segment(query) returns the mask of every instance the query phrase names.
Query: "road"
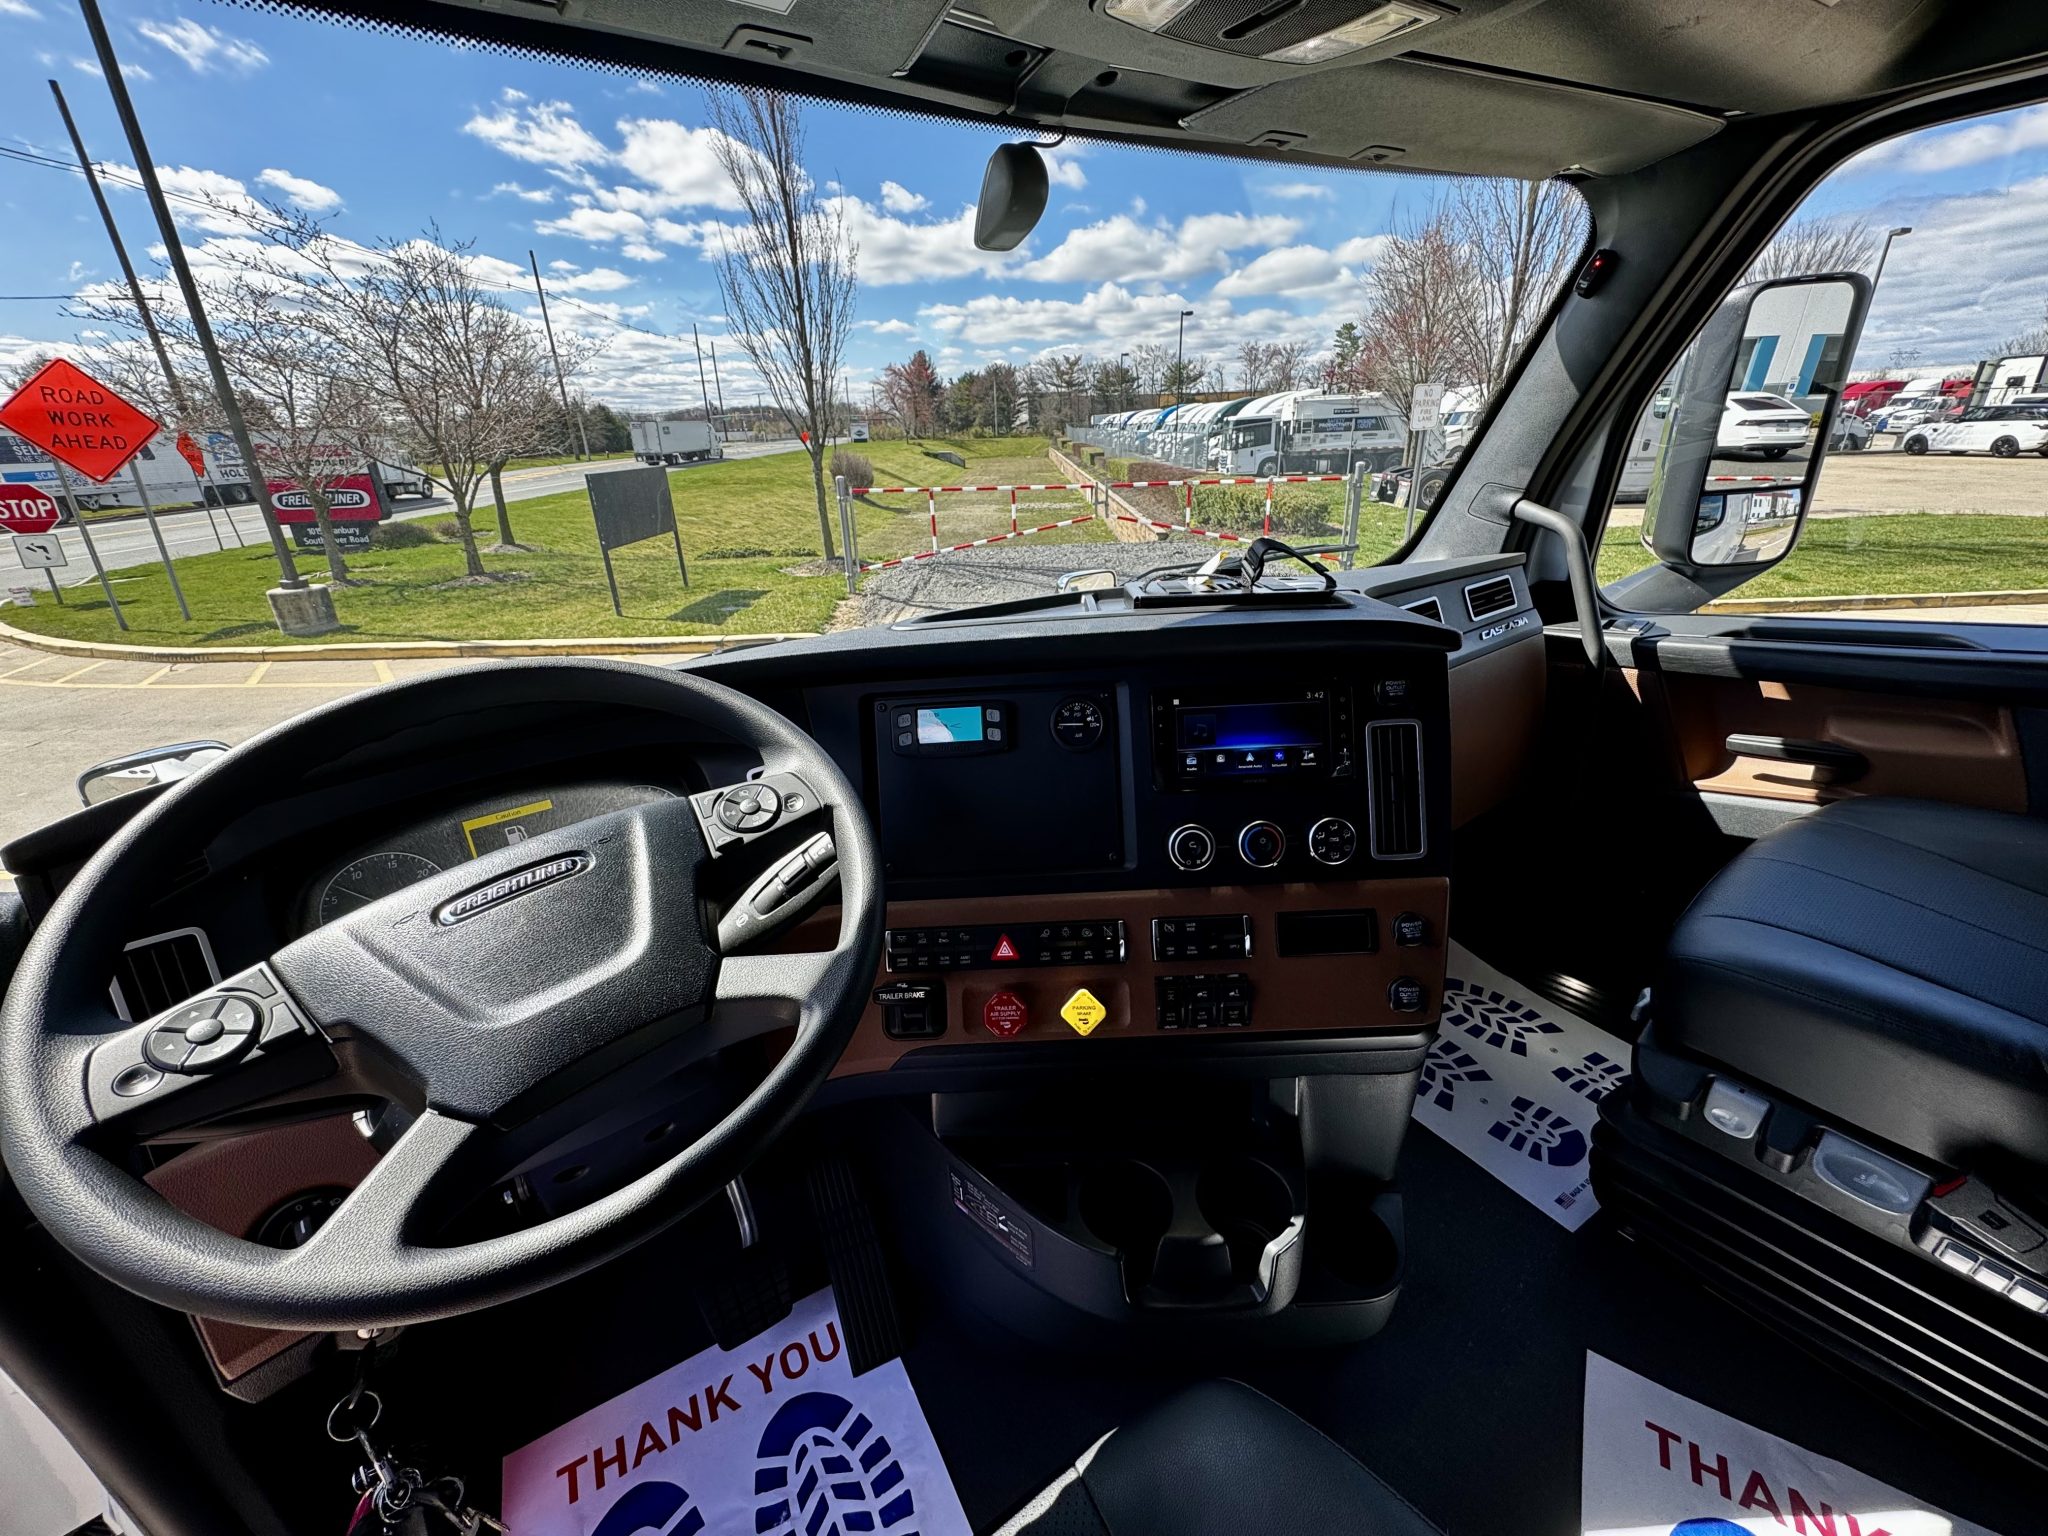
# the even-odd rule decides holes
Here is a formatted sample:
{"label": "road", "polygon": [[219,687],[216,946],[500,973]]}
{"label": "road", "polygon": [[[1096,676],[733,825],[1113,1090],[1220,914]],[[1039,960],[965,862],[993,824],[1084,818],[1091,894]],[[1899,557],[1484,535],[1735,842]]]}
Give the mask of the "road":
{"label": "road", "polygon": [[[268,539],[259,511],[252,506],[229,509],[195,510],[164,514],[157,521],[173,559],[234,546],[238,537],[246,545],[263,546]],[[582,489],[586,476],[637,467],[632,460],[609,460],[594,464],[573,464],[512,471],[503,478],[508,503]],[[93,524],[90,533],[101,562],[110,570],[155,562],[159,553],[146,521],[139,519]],[[60,533],[68,564],[57,572],[60,583],[69,588],[96,580],[79,531],[68,527]],[[10,539],[0,540],[0,587],[27,583],[40,589],[47,585],[41,572],[23,572]],[[452,502],[443,494],[424,500],[406,500],[393,510],[396,522],[452,511]],[[766,442],[734,441],[726,445],[727,456],[735,459],[796,450],[793,439]],[[486,484],[479,499],[488,507],[490,495]],[[684,464],[682,472],[704,467]]]}

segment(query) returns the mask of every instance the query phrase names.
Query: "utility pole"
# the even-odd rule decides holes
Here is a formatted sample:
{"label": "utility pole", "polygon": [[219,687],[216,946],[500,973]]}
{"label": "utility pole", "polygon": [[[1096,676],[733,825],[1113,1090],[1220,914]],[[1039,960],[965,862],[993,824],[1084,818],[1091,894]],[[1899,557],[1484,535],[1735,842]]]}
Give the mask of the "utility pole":
{"label": "utility pole", "polygon": [[[535,253],[530,248],[529,258],[543,319],[544,329],[557,378],[561,406],[566,419],[571,417],[564,376],[552,329]],[[582,413],[575,413],[573,418],[581,441],[582,459],[589,460],[591,456]]]}
{"label": "utility pole", "polygon": [[163,372],[173,405],[180,419],[178,424],[180,431],[188,425],[189,408],[151,309],[145,298],[92,162],[89,157],[58,81],[51,79],[48,83],[107,233],[144,330]]}
{"label": "utility pole", "polygon": [[[274,597],[271,604],[280,624],[293,632],[318,633],[335,628],[331,596],[321,587],[319,599],[308,599],[309,586],[298,572],[282,532],[238,398],[225,367],[145,139],[96,0],[79,0],[80,10],[88,28],[99,63],[190,316],[196,340],[207,361],[221,410],[246,467],[281,575],[280,592],[287,595],[282,605]],[[285,612],[288,608],[293,615],[288,627]]]}
{"label": "utility pole", "polygon": [[722,390],[722,380],[718,364],[714,339],[708,343],[711,355],[713,383],[716,391],[722,434],[726,420],[726,408],[724,404]]}
{"label": "utility pole", "polygon": [[706,378],[702,346],[697,327],[693,321],[692,329],[693,343],[700,380],[700,389],[707,426],[711,425],[712,421],[710,393]]}
{"label": "utility pole", "polygon": [[1177,407],[1182,401],[1186,393],[1184,373],[1184,355],[1185,319],[1190,317],[1195,313],[1191,308],[1179,311],[1179,323],[1174,382]]}

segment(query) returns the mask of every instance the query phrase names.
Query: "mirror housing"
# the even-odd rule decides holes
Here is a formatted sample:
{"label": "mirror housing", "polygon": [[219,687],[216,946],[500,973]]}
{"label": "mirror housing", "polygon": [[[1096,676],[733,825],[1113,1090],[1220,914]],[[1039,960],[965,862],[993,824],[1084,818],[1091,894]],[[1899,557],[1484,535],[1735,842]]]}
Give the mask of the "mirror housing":
{"label": "mirror housing", "polygon": [[96,764],[81,772],[75,784],[82,804],[89,807],[128,794],[184,779],[229,750],[225,742],[202,740],[147,749]]}
{"label": "mirror housing", "polygon": [[[1795,544],[1814,491],[1870,301],[1871,283],[1861,273],[1825,273],[1747,283],[1732,291],[1697,337],[1664,412],[1664,440],[1645,506],[1642,538],[1664,567],[1712,592],[1727,589],[1783,558]],[[1787,331],[1762,333],[1759,324],[1782,325],[1802,338],[1780,358],[1775,349]],[[1785,369],[1782,385],[1770,383],[1768,369]],[[1760,382],[1745,386],[1743,372]]]}
{"label": "mirror housing", "polygon": [[1015,248],[1029,234],[1043,214],[1049,195],[1049,174],[1037,148],[1027,142],[999,145],[988,161],[977,207],[974,242],[978,250],[1007,251]]}

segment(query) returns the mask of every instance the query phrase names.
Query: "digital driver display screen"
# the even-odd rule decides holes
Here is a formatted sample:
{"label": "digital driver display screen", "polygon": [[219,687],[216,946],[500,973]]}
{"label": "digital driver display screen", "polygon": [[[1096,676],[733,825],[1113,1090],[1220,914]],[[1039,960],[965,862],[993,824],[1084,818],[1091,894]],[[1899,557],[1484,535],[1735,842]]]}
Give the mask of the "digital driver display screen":
{"label": "digital driver display screen", "polygon": [[1179,707],[1175,712],[1174,745],[1181,776],[1228,776],[1321,768],[1328,744],[1329,710],[1321,701],[1293,700]]}
{"label": "digital driver display screen", "polygon": [[921,707],[917,709],[915,729],[918,745],[925,746],[983,742],[984,738],[984,711],[979,705]]}

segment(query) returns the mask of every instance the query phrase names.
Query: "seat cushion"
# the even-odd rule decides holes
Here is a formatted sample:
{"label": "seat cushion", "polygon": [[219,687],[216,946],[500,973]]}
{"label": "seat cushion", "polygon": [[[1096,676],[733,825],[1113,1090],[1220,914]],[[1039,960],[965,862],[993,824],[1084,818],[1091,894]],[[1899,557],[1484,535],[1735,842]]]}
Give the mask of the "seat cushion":
{"label": "seat cushion", "polygon": [[1837,803],[1758,840],[1705,888],[1676,926],[1654,998],[1656,1032],[1663,1043],[1944,1165],[1967,1168],[2018,1158],[2048,1175],[2048,820],[1915,800],[1873,798]]}
{"label": "seat cushion", "polygon": [[1439,1536],[1435,1529],[1386,1484],[1319,1432],[1263,1395],[1237,1382],[1217,1381],[1193,1387],[1097,1443],[1070,1469],[1001,1528],[999,1536],[1312,1536]]}

